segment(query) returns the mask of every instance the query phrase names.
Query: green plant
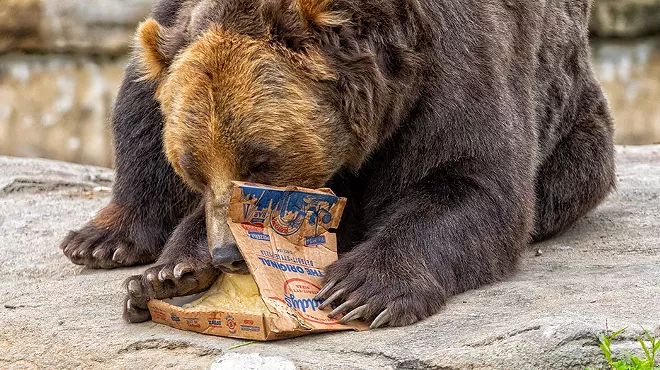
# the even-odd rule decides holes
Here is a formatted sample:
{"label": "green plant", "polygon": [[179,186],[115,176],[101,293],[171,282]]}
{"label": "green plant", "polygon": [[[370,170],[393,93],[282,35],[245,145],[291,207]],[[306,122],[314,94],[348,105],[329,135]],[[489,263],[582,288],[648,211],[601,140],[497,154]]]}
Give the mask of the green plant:
{"label": "green plant", "polygon": [[[638,336],[637,339],[644,352],[645,358],[641,359],[633,355],[628,355],[623,359],[616,361],[612,358],[611,343],[614,338],[623,333],[626,329],[625,328],[610,334],[602,333],[599,338],[600,340],[600,347],[611,369],[616,370],[660,370],[660,365],[656,364],[656,354],[660,359],[660,339],[651,335],[648,331],[644,330],[644,336]],[[646,340],[650,343],[648,344],[644,341]]]}

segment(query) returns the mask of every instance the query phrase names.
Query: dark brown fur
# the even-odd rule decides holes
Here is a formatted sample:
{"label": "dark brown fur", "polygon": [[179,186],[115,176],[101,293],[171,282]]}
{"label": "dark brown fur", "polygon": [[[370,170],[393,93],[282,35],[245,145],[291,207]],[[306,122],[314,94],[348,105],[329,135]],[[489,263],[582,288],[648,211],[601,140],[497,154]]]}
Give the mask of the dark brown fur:
{"label": "dark brown fur", "polygon": [[[362,317],[370,321],[386,308],[390,314],[389,325],[407,325],[437,312],[449,296],[508,277],[514,271],[520,253],[531,240],[542,240],[563,231],[603,200],[614,185],[612,126],[609,108],[589,63],[587,28],[589,1],[461,0],[228,0],[161,0],[138,34],[140,47],[120,92],[114,118],[118,162],[115,202],[134,211],[131,217],[105,231],[87,225],[74,243],[70,238],[63,244],[67,254],[117,248],[116,238],[137,247],[136,238],[146,238],[138,226],[151,226],[153,259],[180,218],[189,213],[174,232],[156,266],[129,280],[125,314],[129,321],[147,320],[146,300],[206,289],[218,272],[211,265],[231,270],[237,253],[208,256],[204,229],[204,213],[222,213],[230,180],[247,180],[278,185],[328,186],[350,199],[339,233],[340,258],[326,273],[349,310],[366,304]],[[236,249],[225,229],[208,230],[227,252]],[[102,267],[104,262],[87,256],[73,262]],[[208,209],[200,204],[204,193]]]}

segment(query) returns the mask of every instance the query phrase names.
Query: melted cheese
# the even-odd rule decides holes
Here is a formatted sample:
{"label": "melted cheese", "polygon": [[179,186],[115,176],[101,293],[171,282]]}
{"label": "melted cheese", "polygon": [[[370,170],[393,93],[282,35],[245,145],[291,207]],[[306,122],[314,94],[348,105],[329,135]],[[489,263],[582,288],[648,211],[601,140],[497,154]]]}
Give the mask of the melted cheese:
{"label": "melted cheese", "polygon": [[196,300],[182,306],[184,309],[197,310],[206,310],[236,312],[238,313],[265,314],[269,312],[259,293],[258,287],[254,279],[251,275],[230,274],[222,274],[207,292],[203,296]]}

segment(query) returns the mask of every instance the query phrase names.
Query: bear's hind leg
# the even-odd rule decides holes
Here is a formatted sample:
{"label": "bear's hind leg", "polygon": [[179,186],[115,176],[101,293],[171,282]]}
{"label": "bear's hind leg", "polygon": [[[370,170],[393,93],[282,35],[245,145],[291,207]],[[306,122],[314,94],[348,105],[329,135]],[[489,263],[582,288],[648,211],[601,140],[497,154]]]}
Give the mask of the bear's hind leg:
{"label": "bear's hind leg", "polygon": [[584,96],[576,107],[577,117],[570,132],[561,139],[552,153],[541,166],[537,174],[536,189],[536,212],[535,226],[532,236],[535,241],[543,240],[559,234],[599,204],[615,186],[615,170],[612,121],[605,98],[596,81]]}

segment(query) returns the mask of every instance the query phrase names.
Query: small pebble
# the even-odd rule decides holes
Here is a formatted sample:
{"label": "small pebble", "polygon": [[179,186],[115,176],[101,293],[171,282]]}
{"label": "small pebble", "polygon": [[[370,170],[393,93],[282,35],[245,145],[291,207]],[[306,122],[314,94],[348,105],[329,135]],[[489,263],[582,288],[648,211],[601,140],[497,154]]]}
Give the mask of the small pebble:
{"label": "small pebble", "polygon": [[543,253],[541,249],[537,249],[535,253],[535,256],[538,257],[542,256]]}

